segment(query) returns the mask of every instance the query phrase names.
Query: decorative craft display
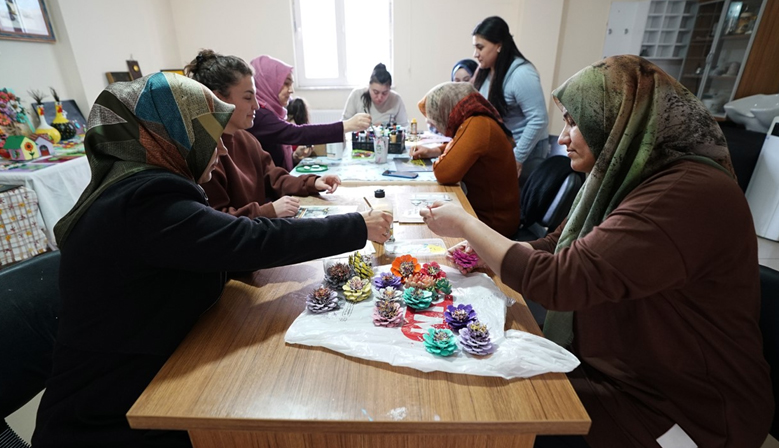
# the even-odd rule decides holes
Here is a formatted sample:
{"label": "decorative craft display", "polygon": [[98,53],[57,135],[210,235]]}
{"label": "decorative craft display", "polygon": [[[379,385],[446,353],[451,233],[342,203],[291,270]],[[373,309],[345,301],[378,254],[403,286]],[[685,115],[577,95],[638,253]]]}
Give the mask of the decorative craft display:
{"label": "decorative craft display", "polygon": [[34,141],[27,137],[19,135],[7,137],[3,147],[9,153],[10,159],[20,161],[36,159],[40,157],[40,153],[37,145]]}
{"label": "decorative craft display", "polygon": [[433,300],[433,295],[431,291],[427,290],[418,289],[411,287],[413,288],[406,288],[403,294],[403,299],[408,307],[418,310],[422,310],[430,307]]}
{"label": "decorative craft display", "polygon": [[458,247],[448,252],[446,258],[454,263],[462,274],[468,274],[480,265],[481,261],[478,255],[473,250],[466,251]]}
{"label": "decorative craft display", "polygon": [[336,291],[332,290],[325,285],[321,285],[306,296],[306,303],[307,309],[313,313],[322,313],[336,309],[338,306],[338,297]]}
{"label": "decorative craft display", "polygon": [[373,322],[375,326],[394,327],[402,325],[403,321],[403,316],[401,304],[396,301],[379,300],[376,304],[373,314]]}
{"label": "decorative craft display", "polygon": [[373,278],[373,283],[376,288],[380,289],[389,287],[400,288],[402,283],[400,277],[395,275],[390,272],[384,272],[377,275]]}
{"label": "decorative craft display", "polygon": [[7,88],[0,89],[0,146],[4,143],[5,137],[9,136],[20,135],[31,137],[33,133],[33,127],[25,109],[22,104],[20,98]]}
{"label": "decorative craft display", "polygon": [[43,100],[46,96],[45,94],[37,90],[32,90],[27,92],[33,97],[34,102],[33,106],[39,119],[39,126],[35,129],[35,133],[39,135],[45,135],[50,139],[52,143],[60,142],[61,136],[60,132],[49,124],[45,116],[45,109],[43,104]]}
{"label": "decorative craft display", "polygon": [[379,289],[378,298],[379,301],[400,301],[403,295],[403,291],[397,287],[393,286],[387,286]]}
{"label": "decorative craft display", "polygon": [[440,266],[437,262],[434,261],[430,263],[425,263],[422,267],[420,271],[422,273],[430,276],[436,279],[445,278],[446,276],[446,272],[442,270]]}
{"label": "decorative craft display", "polygon": [[325,281],[329,287],[339,289],[346,283],[349,278],[353,277],[352,269],[346,262],[333,260],[327,260],[325,263]]}
{"label": "decorative craft display", "polygon": [[423,342],[427,351],[435,355],[447,357],[451,355],[458,349],[455,341],[455,337],[452,331],[447,329],[442,329],[430,328],[427,333],[423,335]]}
{"label": "decorative craft display", "polygon": [[358,276],[354,276],[343,285],[343,291],[346,300],[352,302],[361,302],[371,297],[372,293],[371,284],[368,279],[364,279]]}
{"label": "decorative craft display", "polygon": [[[36,135],[34,141],[38,147],[41,157],[49,156],[54,153],[53,141],[49,137],[48,135]],[[57,131],[53,129],[53,127],[52,130]]]}
{"label": "decorative craft display", "polygon": [[435,286],[435,278],[426,274],[420,272],[411,275],[406,279],[405,286],[407,288],[413,288],[433,291]]}
{"label": "decorative craft display", "polygon": [[486,325],[477,321],[473,321],[459,331],[459,342],[461,347],[464,351],[473,355],[482,356],[490,354],[494,352],[495,348],[491,341],[490,335]]}
{"label": "decorative craft display", "polygon": [[368,258],[364,258],[360,252],[355,252],[354,255],[349,255],[349,265],[352,267],[354,274],[358,276],[363,279],[370,279],[374,274],[371,260]]}
{"label": "decorative craft display", "polygon": [[471,305],[460,304],[456,306],[449,305],[444,313],[445,322],[446,322],[448,326],[454,330],[459,330],[465,328],[467,325],[476,320],[477,316]]}
{"label": "decorative craft display", "polygon": [[60,133],[62,140],[68,140],[76,136],[77,131],[75,125],[66,118],[63,113],[62,103],[61,102],[58,94],[54,88],[50,88],[50,89],[55,100],[55,109],[56,115],[51,125]]}
{"label": "decorative craft display", "polygon": [[421,267],[416,259],[410,255],[403,255],[396,258],[393,262],[391,268],[392,273],[401,278],[401,282],[404,283],[409,276],[420,271]]}
{"label": "decorative craft display", "polygon": [[451,295],[452,289],[451,282],[446,278],[439,278],[435,283],[435,290],[438,295],[444,298]]}

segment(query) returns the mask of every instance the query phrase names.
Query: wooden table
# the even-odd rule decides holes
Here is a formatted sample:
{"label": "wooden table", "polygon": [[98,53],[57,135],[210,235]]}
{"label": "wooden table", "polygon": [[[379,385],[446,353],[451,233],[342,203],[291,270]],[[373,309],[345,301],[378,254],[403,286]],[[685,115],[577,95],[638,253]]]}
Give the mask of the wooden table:
{"label": "wooden table", "polygon": [[[325,349],[286,345],[283,335],[305,306],[301,296],[323,280],[322,261],[314,261],[293,266],[257,271],[247,282],[230,281],[220,302],[207,312],[127,414],[132,428],[188,430],[195,447],[211,447],[532,447],[536,434],[587,434],[591,421],[564,374],[546,374],[527,379],[507,379],[421,371],[348,357]],[[499,288],[519,302],[508,309],[507,327],[541,334],[521,296],[506,287],[496,278]],[[396,202],[396,214],[413,192],[448,192],[470,209],[460,188],[434,185],[394,186],[383,187]],[[311,204],[357,204],[376,187],[341,186],[335,194],[302,201]],[[427,238],[433,236],[424,224],[395,225],[396,238]],[[444,239],[448,246],[458,240]]]}

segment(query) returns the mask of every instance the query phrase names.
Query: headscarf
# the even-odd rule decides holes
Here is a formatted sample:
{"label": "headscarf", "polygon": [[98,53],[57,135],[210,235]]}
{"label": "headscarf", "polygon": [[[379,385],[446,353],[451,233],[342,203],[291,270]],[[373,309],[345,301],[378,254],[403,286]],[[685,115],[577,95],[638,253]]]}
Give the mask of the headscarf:
{"label": "headscarf", "polygon": [[455,73],[461,68],[465,69],[469,74],[472,78],[479,65],[474,60],[470,59],[462,59],[456,63],[452,69],[451,74],[451,81],[454,81]]}
{"label": "headscarf", "polygon": [[496,121],[511,140],[511,134],[505,127],[496,109],[469,83],[462,83],[446,82],[433,87],[418,104],[419,109],[423,115],[434,123],[439,130],[444,130],[444,136],[453,137],[460,126],[468,117],[480,115],[488,116]]}
{"label": "headscarf", "polygon": [[92,175],[90,182],[73,208],[54,227],[57,243],[62,246],[73,227],[88,208],[110,186],[131,175],[144,170],[161,168],[197,182],[207,168],[220,137],[235,107],[220,101],[202,84],[183,76],[167,72],[160,72],[129,82],[112,83],[99,95],[90,113],[85,141],[85,149]]}
{"label": "headscarf", "polygon": [[[580,71],[553,92],[555,101],[566,109],[578,127],[596,159],[595,165],[575,199],[555,251],[557,253],[588,233],[611,213],[631,191],[648,178],[679,159],[691,160],[721,169],[735,180],[735,176],[724,136],[719,126],[699,100],[688,90],[654,64],[638,56],[624,55],[607,58]],[[573,313],[549,312],[544,327],[545,336],[561,345],[569,345],[573,338]]]}
{"label": "headscarf", "polygon": [[[287,78],[292,72],[293,67],[277,59],[266,55],[262,55],[252,60],[250,64],[253,68],[255,72],[253,76],[256,90],[256,97],[261,107],[272,110],[282,121],[287,119],[287,108],[279,103],[279,94]],[[289,145],[281,145],[287,166],[292,166],[292,147]]]}

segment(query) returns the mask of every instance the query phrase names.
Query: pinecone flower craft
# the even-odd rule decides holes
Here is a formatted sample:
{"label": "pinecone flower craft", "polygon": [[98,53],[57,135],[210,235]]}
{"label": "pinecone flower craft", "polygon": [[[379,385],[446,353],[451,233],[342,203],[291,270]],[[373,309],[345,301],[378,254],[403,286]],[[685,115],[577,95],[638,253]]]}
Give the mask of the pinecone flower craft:
{"label": "pinecone flower craft", "polygon": [[388,287],[392,287],[398,289],[401,287],[401,278],[390,272],[383,272],[373,277],[373,283],[376,288],[380,289]]}
{"label": "pinecone flower craft", "polygon": [[431,306],[433,299],[433,295],[431,291],[427,290],[417,289],[412,287],[410,288],[406,288],[403,295],[403,300],[405,301],[406,305],[414,309],[419,310],[425,309]]}
{"label": "pinecone flower craft", "polygon": [[451,296],[452,290],[452,286],[450,281],[446,278],[439,278],[435,283],[434,287],[435,291],[439,296],[439,297],[446,298],[447,296]]}
{"label": "pinecone flower craft", "polygon": [[453,354],[457,348],[454,335],[451,330],[430,328],[427,333],[423,335],[423,343],[427,351],[432,354],[445,357]]}
{"label": "pinecone flower craft", "polygon": [[405,286],[407,288],[413,288],[433,291],[435,286],[435,278],[426,274],[420,273],[413,274],[406,279]]}
{"label": "pinecone flower craft", "polygon": [[394,301],[398,302],[402,299],[403,293],[401,289],[391,286],[387,286],[387,287],[379,289],[378,298],[379,301]]}
{"label": "pinecone flower craft", "polygon": [[481,261],[478,255],[473,251],[465,251],[458,247],[449,252],[446,256],[448,260],[452,261],[463,275],[468,274],[481,264]]}
{"label": "pinecone flower craft", "polygon": [[403,314],[401,304],[395,301],[389,301],[381,300],[377,302],[373,312],[373,322],[375,326],[392,327],[397,327],[403,324]]}
{"label": "pinecone flower craft", "polygon": [[352,302],[361,302],[371,297],[372,293],[371,284],[369,280],[361,278],[358,276],[354,276],[343,285],[343,291],[346,300]]}
{"label": "pinecone flower craft", "polygon": [[374,275],[374,271],[372,267],[372,263],[370,259],[364,258],[360,252],[355,252],[354,255],[349,255],[349,264],[352,268],[354,274],[364,279],[370,279]]}
{"label": "pinecone flower craft", "polygon": [[460,330],[466,327],[467,325],[476,320],[476,314],[471,305],[458,304],[457,307],[449,305],[444,313],[445,322],[446,322],[448,326],[454,330]]}
{"label": "pinecone flower craft", "polygon": [[495,351],[495,347],[492,343],[490,337],[489,332],[486,325],[474,320],[459,332],[459,341],[462,349],[468,353],[473,355],[482,356],[490,354]]}
{"label": "pinecone flower craft", "polygon": [[420,271],[421,267],[416,259],[410,255],[406,254],[396,258],[393,262],[391,268],[392,273],[401,278],[401,282],[405,283],[406,279],[410,276]]}
{"label": "pinecone flower craft", "polygon": [[329,288],[325,285],[321,285],[306,296],[306,306],[309,311],[316,314],[327,312],[336,309],[338,306],[338,298],[337,293]]}
{"label": "pinecone flower craft", "polygon": [[434,261],[430,263],[425,263],[422,267],[420,271],[423,274],[425,274],[437,279],[445,278],[447,276],[445,271],[443,271],[439,264]]}
{"label": "pinecone flower craft", "polygon": [[325,280],[328,286],[332,288],[339,289],[354,275],[350,266],[346,263],[337,261],[326,264],[325,270]]}

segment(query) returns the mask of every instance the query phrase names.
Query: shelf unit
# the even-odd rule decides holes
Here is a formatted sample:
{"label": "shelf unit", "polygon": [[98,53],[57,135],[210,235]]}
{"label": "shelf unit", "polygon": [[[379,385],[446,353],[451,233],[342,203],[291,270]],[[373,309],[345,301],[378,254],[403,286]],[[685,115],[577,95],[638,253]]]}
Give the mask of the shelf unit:
{"label": "shelf unit", "polygon": [[651,0],[640,51],[640,55],[652,61],[673,76],[678,77],[680,73],[681,65],[686,55],[692,33],[696,15],[698,2],[694,0]]}

